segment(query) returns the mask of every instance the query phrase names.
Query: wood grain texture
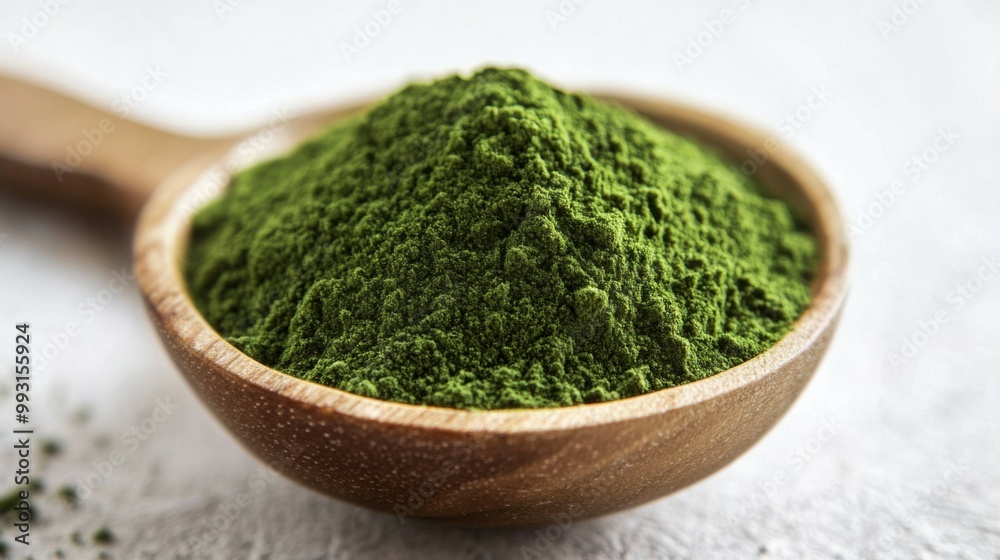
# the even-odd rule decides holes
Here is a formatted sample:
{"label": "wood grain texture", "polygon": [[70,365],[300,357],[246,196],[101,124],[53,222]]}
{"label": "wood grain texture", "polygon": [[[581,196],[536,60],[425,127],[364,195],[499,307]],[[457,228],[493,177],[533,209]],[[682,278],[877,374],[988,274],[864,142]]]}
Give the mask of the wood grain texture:
{"label": "wood grain texture", "polygon": [[[252,135],[259,131],[254,126],[241,133],[208,137],[185,136],[145,125],[28,81],[0,74],[0,175],[4,180],[4,191],[51,205],[63,206],[75,212],[132,223],[155,189],[171,175],[183,168],[203,169],[221,158],[232,159],[237,150],[263,151],[258,146],[269,143]],[[319,110],[288,121],[268,122],[267,135],[302,137],[314,132],[325,123],[342,116],[358,106],[349,104],[330,110]],[[239,142],[244,139],[254,141],[244,146]]]}
{"label": "wood grain texture", "polygon": [[5,177],[5,189],[22,195],[126,220],[133,220],[154,189],[178,168],[200,158],[208,162],[219,159],[243,135],[197,138],[175,134],[137,123],[44,87],[12,77],[0,75],[0,174]]}
{"label": "wood grain texture", "polygon": [[[209,193],[217,193],[218,174],[227,170],[224,161],[205,174],[193,169],[173,175],[157,192],[140,219],[135,248],[138,280],[149,311],[171,356],[204,402],[247,448],[293,480],[348,502],[405,516],[434,518],[472,526],[527,526],[548,524],[562,518],[586,518],[621,510],[670,494],[722,468],[755,443],[779,420],[812,376],[835,330],[846,287],[846,243],[838,210],[823,182],[788,150],[781,147],[757,173],[766,186],[801,211],[821,241],[822,261],[813,287],[814,301],[787,336],[765,353],[741,365],[698,382],[614,402],[541,410],[471,412],[378,401],[297,379],[261,365],[225,342],[199,315],[185,291],[179,265],[184,255],[191,214]],[[685,106],[665,102],[605,95],[633,107],[667,127],[695,137],[740,163],[746,148],[763,147],[768,137],[752,129]]]}

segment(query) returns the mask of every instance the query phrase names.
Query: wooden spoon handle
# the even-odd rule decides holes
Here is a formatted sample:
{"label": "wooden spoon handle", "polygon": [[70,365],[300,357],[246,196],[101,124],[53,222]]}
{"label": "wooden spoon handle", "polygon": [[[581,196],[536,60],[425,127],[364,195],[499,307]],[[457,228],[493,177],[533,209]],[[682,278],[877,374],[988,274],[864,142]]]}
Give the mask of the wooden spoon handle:
{"label": "wooden spoon handle", "polygon": [[75,210],[99,211],[110,217],[132,219],[159,183],[180,166],[195,161],[207,162],[218,158],[234,143],[235,137],[197,138],[178,135],[133,122],[125,118],[124,111],[108,112],[37,85],[14,78],[0,75],[0,189],[69,206]]}

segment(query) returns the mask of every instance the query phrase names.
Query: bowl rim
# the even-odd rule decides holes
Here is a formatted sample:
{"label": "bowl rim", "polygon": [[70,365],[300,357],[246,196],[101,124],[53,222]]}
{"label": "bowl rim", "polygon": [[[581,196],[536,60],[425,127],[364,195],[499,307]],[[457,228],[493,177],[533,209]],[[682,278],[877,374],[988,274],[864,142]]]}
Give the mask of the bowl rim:
{"label": "bowl rim", "polygon": [[[780,340],[756,357],[704,379],[615,401],[536,409],[463,410],[436,406],[407,404],[366,397],[291,376],[261,364],[225,341],[203,318],[188,294],[180,265],[186,248],[191,216],[201,205],[190,202],[199,196],[206,202],[223,190],[220,180],[239,167],[225,160],[191,162],[165,181],[146,205],[138,221],[134,245],[136,276],[148,309],[170,344],[178,344],[194,358],[213,362],[218,370],[256,388],[331,415],[344,415],[363,421],[447,432],[521,433],[565,430],[621,422],[677,410],[710,401],[719,402],[718,397],[764,379],[808,350],[837,317],[847,290],[848,243],[840,212],[829,187],[802,158],[773,136],[754,127],[683,102],[600,91],[594,96],[619,103],[648,116],[667,115],[693,128],[724,136],[750,149],[772,141],[777,148],[769,154],[769,165],[777,166],[803,196],[812,214],[810,225],[821,249],[811,303]],[[366,101],[324,114],[330,118],[350,114],[372,103]],[[288,148],[304,139],[301,135],[289,139]],[[209,184],[215,192],[204,195]]]}

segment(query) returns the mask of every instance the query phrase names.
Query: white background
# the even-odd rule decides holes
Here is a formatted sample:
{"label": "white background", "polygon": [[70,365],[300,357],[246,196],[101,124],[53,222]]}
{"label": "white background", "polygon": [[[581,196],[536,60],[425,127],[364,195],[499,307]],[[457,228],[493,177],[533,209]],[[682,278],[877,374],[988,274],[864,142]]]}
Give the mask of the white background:
{"label": "white background", "polygon": [[[553,81],[573,88],[612,88],[686,100],[770,129],[807,157],[830,182],[852,229],[852,288],[838,336],[813,383],[777,428],[731,467],[681,493],[630,512],[575,524],[542,553],[547,558],[986,558],[1000,550],[1000,371],[997,347],[1000,283],[982,263],[1000,257],[1000,157],[1000,5],[988,0],[794,2],[790,0],[687,2],[583,1],[558,21],[559,2],[441,2],[400,0],[403,9],[359,53],[347,59],[342,47],[389,2],[244,2],[222,11],[212,2],[124,2],[70,0],[34,32],[24,24],[42,10],[39,0],[5,0],[0,8],[0,70],[30,76],[107,109],[142,83],[150,66],[167,74],[129,113],[132,118],[185,133],[216,134],[249,128],[281,109],[299,113],[420,78],[494,63],[525,66]],[[98,548],[69,543],[73,530],[88,534],[105,523],[118,536],[108,550],[117,558],[172,558],[191,535],[209,536],[203,558],[521,558],[537,537],[533,531],[474,531],[398,519],[335,502],[278,478],[229,518],[217,536],[204,530],[262,466],[231,439],[197,401],[168,361],[143,314],[134,283],[87,322],[78,307],[107,287],[114,271],[129,264],[126,243],[112,233],[0,196],[0,363],[12,363],[14,322],[30,320],[37,341],[62,331],[70,320],[84,326],[35,377],[36,427],[39,434],[63,442],[63,453],[37,466],[49,488],[38,504],[42,517],[33,525],[31,554],[42,559],[59,547],[72,558],[95,557]],[[54,499],[54,489],[90,475],[116,450],[127,456],[74,511]],[[179,406],[133,453],[119,436],[153,414],[158,398]],[[9,432],[12,381],[3,381],[0,433]],[[12,450],[5,434],[0,491],[11,485]],[[942,129],[958,136],[944,150],[929,150]],[[927,322],[943,310],[948,321],[936,327]],[[79,410],[91,411],[87,423],[72,420]],[[729,24],[712,23],[727,9]],[[687,51],[700,32],[703,47]],[[913,157],[934,159],[920,169]],[[900,181],[893,199],[883,193]],[[960,296],[959,285],[978,291]],[[12,542],[6,525],[0,540]]]}

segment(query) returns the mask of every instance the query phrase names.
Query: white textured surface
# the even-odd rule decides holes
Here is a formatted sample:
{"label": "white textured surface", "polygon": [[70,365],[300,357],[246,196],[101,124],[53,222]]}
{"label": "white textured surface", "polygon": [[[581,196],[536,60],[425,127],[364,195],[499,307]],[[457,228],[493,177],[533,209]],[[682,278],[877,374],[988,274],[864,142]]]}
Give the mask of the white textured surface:
{"label": "white textured surface", "polygon": [[[112,271],[127,264],[127,253],[88,229],[0,197],[0,364],[12,363],[14,321],[32,322],[36,352],[71,320],[82,328],[35,378],[35,427],[40,434],[63,441],[64,453],[38,466],[49,488],[32,531],[33,558],[47,558],[59,547],[71,558],[95,558],[98,548],[71,545],[69,534],[108,525],[119,539],[107,549],[117,558],[174,558],[192,536],[205,537],[205,558],[672,558],[997,558],[1000,545],[1000,421],[997,337],[1000,333],[1000,280],[990,279],[964,300],[955,285],[974,282],[982,260],[1000,256],[997,155],[1000,144],[1000,7],[990,0],[927,1],[885,40],[878,23],[894,13],[892,0],[809,3],[790,0],[722,0],[710,3],[586,1],[553,29],[545,18],[560,2],[403,2],[403,11],[349,64],[339,46],[388,2],[296,4],[295,9],[246,0],[219,19],[210,3],[70,2],[15,52],[9,40],[39,8],[38,0],[6,0],[0,8],[0,67],[30,73],[105,107],[141,82],[149,64],[168,74],[131,113],[133,117],[186,131],[217,132],[262,120],[275,108],[302,109],[397,83],[406,77],[474,67],[492,61],[526,65],[563,84],[627,88],[688,99],[772,129],[800,150],[831,180],[850,223],[868,225],[853,241],[853,287],[838,336],[819,374],[789,414],[769,436],[729,468],[688,490],[630,512],[573,525],[537,556],[524,548],[542,545],[533,531],[474,531],[407,521],[328,500],[281,479],[260,478],[260,465],[234,442],[198,403],[159,348],[132,284],[92,318],[78,307],[107,287]],[[74,511],[54,499],[54,489],[94,473],[114,450],[126,457]],[[734,18],[692,64],[678,71],[673,55],[727,7]],[[179,406],[133,453],[119,435],[151,416],[158,400],[169,398]],[[889,357],[942,309],[948,318],[907,363],[894,368]],[[0,422],[3,489],[11,483],[10,384],[3,380]],[[907,164],[949,126],[959,137],[916,179]],[[809,100],[813,87],[832,93],[799,128],[789,130],[783,116]],[[906,187],[869,224],[858,217],[897,179]],[[222,509],[232,516],[220,533],[206,532]],[[92,410],[92,419],[82,427],[70,419],[81,406]],[[228,507],[242,491],[250,495],[245,507]],[[5,523],[1,539],[10,543],[11,530]]]}

